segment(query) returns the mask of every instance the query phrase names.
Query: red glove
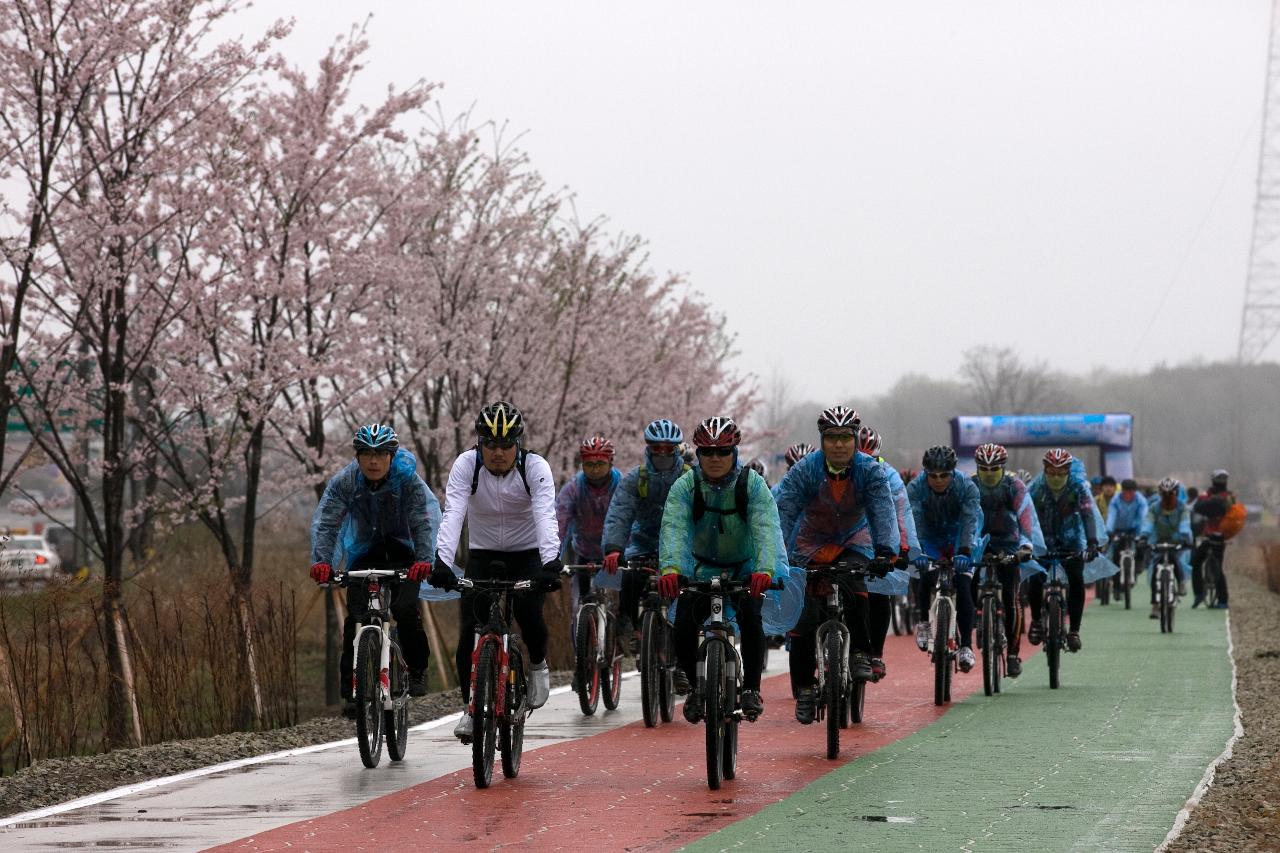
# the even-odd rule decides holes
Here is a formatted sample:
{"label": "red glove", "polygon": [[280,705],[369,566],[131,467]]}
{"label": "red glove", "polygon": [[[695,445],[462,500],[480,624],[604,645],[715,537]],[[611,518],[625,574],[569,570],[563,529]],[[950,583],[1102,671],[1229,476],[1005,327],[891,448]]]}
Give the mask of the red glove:
{"label": "red glove", "polygon": [[679,594],[679,574],[674,572],[660,576],[657,582],[658,593],[664,598],[669,599],[675,599]]}
{"label": "red glove", "polygon": [[752,596],[758,597],[762,596],[772,583],[772,577],[764,573],[756,572],[751,575],[750,580],[750,592]]}
{"label": "red glove", "polygon": [[431,563],[427,562],[415,562],[408,568],[407,576],[410,581],[421,581],[427,578],[431,571],[432,567]]}
{"label": "red glove", "polygon": [[332,569],[329,563],[322,562],[317,562],[312,565],[310,571],[311,578],[318,584],[323,584],[330,581],[332,574]]}
{"label": "red glove", "polygon": [[612,575],[617,573],[619,566],[619,559],[622,553],[614,551],[605,555],[602,565],[606,572]]}

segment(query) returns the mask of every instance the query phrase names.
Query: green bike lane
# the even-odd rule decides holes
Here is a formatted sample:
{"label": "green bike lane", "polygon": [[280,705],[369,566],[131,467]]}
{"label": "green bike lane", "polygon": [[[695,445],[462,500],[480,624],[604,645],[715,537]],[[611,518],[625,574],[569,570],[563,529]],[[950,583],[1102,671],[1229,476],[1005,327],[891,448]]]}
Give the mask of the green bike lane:
{"label": "green bike lane", "polygon": [[1020,679],[1005,682],[1006,693],[988,699],[979,689],[931,725],[833,770],[789,797],[687,846],[692,851],[735,849],[802,850],[820,849],[965,851],[1152,850],[1162,842],[1212,762],[1222,753],[1234,730],[1232,673],[1224,613],[1180,607],[1173,635],[1162,635],[1144,607],[1130,610],[1092,603],[1083,622],[1084,650],[1063,658],[1061,690],[1049,690],[1045,655],[1030,657]]}

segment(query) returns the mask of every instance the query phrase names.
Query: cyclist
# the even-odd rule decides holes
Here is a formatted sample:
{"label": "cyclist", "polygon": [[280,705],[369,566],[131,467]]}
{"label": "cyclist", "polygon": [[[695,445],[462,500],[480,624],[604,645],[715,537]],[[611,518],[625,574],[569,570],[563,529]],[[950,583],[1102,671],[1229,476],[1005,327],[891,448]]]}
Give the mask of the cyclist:
{"label": "cyclist", "polygon": [[[1152,501],[1139,530],[1140,541],[1144,547],[1152,540],[1157,544],[1175,543],[1190,546],[1192,542],[1190,510],[1180,496],[1181,484],[1177,479],[1165,478],[1158,483],[1158,500]],[[1179,553],[1175,568],[1178,585],[1178,595],[1186,595],[1186,578],[1189,571],[1186,551]],[[1149,562],[1148,571],[1151,588],[1152,619],[1159,619],[1159,609],[1154,571],[1155,563],[1154,558]]]}
{"label": "cyclist", "polygon": [[[1136,481],[1130,477],[1121,481],[1119,494],[1109,502],[1106,514],[1106,529],[1111,538],[1110,555],[1113,562],[1119,563],[1119,534],[1130,534],[1137,538],[1147,515],[1148,501],[1138,490]],[[1142,560],[1142,555],[1138,553],[1137,558]]]}
{"label": "cyclist", "polygon": [[955,477],[957,455],[950,446],[934,446],[925,451],[922,460],[922,471],[907,487],[908,494],[922,551],[913,563],[921,575],[918,602],[920,622],[917,628],[916,643],[921,650],[926,650],[931,634],[929,622],[930,606],[938,569],[930,569],[931,559],[951,558],[957,609],[956,620],[960,636],[960,645],[956,659],[962,672],[969,672],[977,662],[971,646],[975,609],[972,593],[972,578],[974,571],[971,555],[981,521],[981,500],[978,488],[968,477]]}
{"label": "cyclist", "polygon": [[[407,581],[395,585],[390,609],[398,626],[399,640],[409,672],[408,685],[410,696],[425,696],[429,647],[418,604],[420,582],[428,576],[433,542],[440,517],[439,502],[417,473],[417,461],[411,452],[399,447],[397,433],[388,425],[375,423],[359,427],[352,440],[355,459],[329,480],[312,518],[311,543],[312,557],[311,576],[319,585],[330,582],[333,565],[345,559],[347,570],[358,570],[368,565],[409,564]],[[349,586],[341,652],[339,685],[346,717],[356,716],[352,694],[353,648],[356,624],[367,614],[368,600],[364,585]]]}
{"label": "cyclist", "polygon": [[801,459],[810,453],[814,452],[816,448],[811,443],[797,443],[790,446],[786,451],[784,456],[788,471]]}
{"label": "cyclist", "polygon": [[[630,559],[656,557],[659,549],[659,538],[664,507],[671,487],[682,474],[689,470],[680,453],[683,437],[680,427],[670,419],[660,418],[648,423],[643,434],[645,445],[644,461],[621,479],[608,510],[603,529],[603,565],[607,572],[614,573]],[[640,604],[648,583],[648,576],[640,572],[625,572],[621,581],[619,631],[630,623],[632,634],[632,654],[638,653],[638,633],[640,629]],[[687,676],[678,670],[673,676],[677,692],[686,693],[688,689]]]}
{"label": "cyclist", "polygon": [[[982,533],[988,537],[986,548],[994,554],[1005,556],[1016,554],[1023,563],[1032,556],[1035,546],[1043,547],[1043,538],[1033,504],[1029,499],[1026,485],[1018,478],[1004,469],[1009,456],[1006,447],[987,442],[975,450],[976,473],[972,479],[978,489],[983,521]],[[1000,582],[1007,648],[1006,672],[1011,679],[1021,675],[1020,635],[1017,630],[1018,594],[1021,578],[1020,564],[998,566],[997,573]]]}
{"label": "cyclist", "polygon": [[[430,584],[447,589],[457,585],[454,570],[464,521],[467,525],[469,546],[466,577],[480,579],[495,578],[493,563],[503,564],[499,576],[514,580],[534,580],[540,593],[517,597],[512,606],[532,663],[528,698],[531,708],[541,708],[549,694],[549,672],[546,660],[548,633],[543,616],[544,593],[559,589],[561,566],[553,475],[547,460],[520,446],[525,425],[522,413],[507,401],[497,401],[483,408],[475,421],[476,447],[459,455],[451,467]],[[464,589],[461,595],[456,665],[462,699],[468,703],[477,605],[482,594]],[[462,739],[471,737],[474,722],[465,711],[453,733]]]}
{"label": "cyclist", "polygon": [[[882,445],[882,437],[871,426],[863,425],[858,430],[858,450],[870,456],[880,464],[888,478],[895,509],[895,516],[899,531],[899,550],[897,564],[902,565],[920,551],[913,515],[906,492],[906,486],[897,470],[879,455]],[[870,648],[871,656],[869,662],[874,680],[878,681],[886,677],[887,669],[883,656],[884,646],[891,620],[892,608],[892,596],[868,590]]]}
{"label": "cyclist", "polygon": [[[838,404],[822,411],[817,420],[820,442],[820,451],[805,456],[785,476],[776,489],[779,517],[793,564],[811,567],[829,566],[842,561],[884,575],[888,568],[872,557],[896,558],[900,545],[896,509],[885,468],[873,458],[856,450],[860,419],[856,411]],[[824,580],[812,580],[807,590],[803,612],[792,630],[789,661],[791,683],[796,697],[795,719],[806,725],[814,721],[816,705],[816,632],[822,620],[824,601],[829,591]],[[870,662],[873,649],[870,627],[869,597],[864,580],[845,574],[834,579],[842,598],[844,621],[850,632],[849,672],[852,679],[866,682],[874,677]]]}
{"label": "cyclist", "polygon": [[1202,566],[1210,549],[1218,549],[1218,600],[1216,607],[1226,610],[1228,599],[1225,574],[1222,570],[1222,549],[1223,538],[1220,528],[1224,518],[1237,501],[1235,494],[1228,489],[1229,474],[1226,470],[1220,469],[1213,472],[1210,488],[1199,496],[1194,505],[1194,513],[1204,519],[1201,538],[1192,555],[1192,583],[1194,595],[1193,609],[1204,603]]}
{"label": "cyclist", "polygon": [[[1097,557],[1099,531],[1095,518],[1096,508],[1087,482],[1082,477],[1071,474],[1073,455],[1063,448],[1052,448],[1043,456],[1043,473],[1032,481],[1029,490],[1048,550],[1085,551],[1084,560],[1078,557],[1064,560],[1062,566],[1068,578],[1068,631],[1066,639],[1069,651],[1076,652],[1081,648],[1080,629],[1084,607],[1084,564]],[[1027,638],[1034,645],[1042,643],[1045,633],[1045,626],[1041,619],[1046,575],[1038,574],[1029,581],[1029,591],[1032,619]]]}
{"label": "cyclist", "polygon": [[754,457],[747,463],[746,467],[760,475],[768,485],[768,471],[766,463],[760,457]]}
{"label": "cyclist", "polygon": [[[601,542],[606,515],[621,476],[613,467],[615,451],[612,442],[600,435],[584,439],[579,448],[579,456],[582,470],[561,489],[555,502],[559,537],[562,544],[567,542],[572,552],[569,558],[571,563],[601,564],[603,557]],[[594,578],[584,572],[571,589],[571,641],[576,649],[576,615],[580,597],[586,595],[593,583],[599,587],[618,588],[597,574]]]}
{"label": "cyclist", "polygon": [[1103,518],[1107,517],[1109,505],[1114,498],[1117,492],[1117,480],[1109,474],[1100,478],[1099,483],[1100,490],[1094,499],[1099,511]]}
{"label": "cyclist", "polygon": [[[759,691],[765,641],[761,616],[762,596],[771,584],[778,558],[781,539],[776,503],[762,477],[739,464],[738,451],[742,433],[730,417],[711,417],[700,423],[693,436],[699,466],[681,476],[671,488],[662,517],[660,540],[660,591],[665,599],[678,597],[680,575],[698,580],[729,570],[736,579],[749,579],[750,595],[734,602],[742,647],[743,670],[741,710],[752,719],[764,710]],[[675,627],[675,649],[680,668],[686,673],[696,672],[699,627],[709,614],[710,602],[708,598],[679,596]],[[682,713],[691,724],[701,721],[702,699],[695,688],[685,703]]]}

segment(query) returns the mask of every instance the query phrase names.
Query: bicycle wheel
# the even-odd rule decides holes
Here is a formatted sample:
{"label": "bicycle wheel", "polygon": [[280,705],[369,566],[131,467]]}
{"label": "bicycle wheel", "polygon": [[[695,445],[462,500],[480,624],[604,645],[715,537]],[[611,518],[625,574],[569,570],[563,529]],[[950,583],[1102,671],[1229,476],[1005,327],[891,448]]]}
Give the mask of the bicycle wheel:
{"label": "bicycle wheel", "polygon": [[1167,573],[1161,571],[1157,586],[1157,592],[1160,614],[1160,625],[1161,633],[1168,633],[1172,631],[1172,612],[1170,591],[1170,578]]}
{"label": "bicycle wheel", "polygon": [[1062,634],[1062,617],[1060,600],[1056,594],[1046,598],[1046,603],[1048,618],[1048,628],[1045,644],[1045,650],[1049,668],[1050,682],[1051,689],[1058,689],[1060,682],[1060,664],[1063,639]]}
{"label": "bicycle wheel", "polygon": [[723,754],[725,734],[725,714],[723,690],[724,650],[719,642],[713,641],[706,644],[706,652],[704,674],[704,708],[706,735],[706,764],[708,785],[711,790],[719,790],[723,776]]}
{"label": "bicycle wheel", "polygon": [[865,694],[867,682],[859,681],[851,681],[848,692],[847,706],[851,723],[856,724],[862,724],[864,717]]}
{"label": "bicycle wheel", "polygon": [[723,749],[722,772],[724,779],[731,780],[736,778],[736,767],[740,722],[736,717],[732,717],[726,722]]}
{"label": "bicycle wheel", "polygon": [[1096,596],[1100,605],[1106,606],[1110,603],[1111,595],[1111,581],[1109,577],[1098,581],[1096,585]]}
{"label": "bicycle wheel", "polygon": [[403,760],[407,750],[408,716],[407,673],[401,654],[393,636],[391,654],[390,684],[393,709],[384,711],[385,738],[389,759],[394,762]]}
{"label": "bicycle wheel", "polygon": [[600,670],[597,654],[598,643],[597,628],[594,605],[580,609],[578,620],[576,659],[578,694],[581,712],[590,717],[597,710],[600,691]]}
{"label": "bicycle wheel", "polygon": [[891,618],[890,625],[891,630],[894,636],[900,636],[903,634],[902,625],[900,619],[900,607],[898,601],[898,597],[894,596],[891,600],[890,614]]}
{"label": "bicycle wheel", "polygon": [[659,664],[658,645],[662,638],[658,634],[660,627],[655,623],[661,616],[653,611],[646,611],[642,618],[642,635],[639,665],[640,674],[642,711],[645,726],[651,728],[656,726],[659,718],[659,705],[662,699],[662,687],[663,673]]}
{"label": "bicycle wheel", "polygon": [[658,662],[660,677],[659,715],[662,722],[667,723],[674,719],[676,695],[674,685],[674,652],[672,646],[672,629],[661,614],[657,614],[658,618],[655,624],[659,639],[657,645],[661,652]]}
{"label": "bicycle wheel", "polygon": [[1122,568],[1120,575],[1123,588],[1124,606],[1126,610],[1131,609],[1131,589],[1133,585],[1134,565],[1132,557],[1126,554],[1121,556]]}
{"label": "bicycle wheel", "polygon": [[370,768],[376,767],[380,761],[382,749],[382,726],[384,717],[380,693],[380,659],[382,634],[375,630],[369,630],[361,633],[357,648],[355,664],[355,700],[357,708],[356,725],[358,747],[363,764]]}
{"label": "bicycle wheel", "polygon": [[825,633],[822,652],[824,676],[824,695],[822,699],[825,705],[826,729],[826,758],[833,759],[838,756],[840,745],[840,729],[843,715],[844,695],[844,675],[843,644],[839,631],[833,628]]}
{"label": "bicycle wheel", "polygon": [[492,781],[494,756],[496,749],[498,721],[496,711],[496,695],[498,675],[497,646],[492,640],[483,645],[476,667],[474,706],[474,728],[472,742],[472,765],[474,782],[477,788],[482,789],[489,787]]}
{"label": "bicycle wheel", "polygon": [[518,648],[512,648],[509,654],[509,667],[510,673],[507,685],[506,710],[499,728],[499,744],[503,774],[505,778],[515,778],[519,772],[522,758],[523,736],[526,717],[524,706],[525,702],[525,676],[522,657]]}
{"label": "bicycle wheel", "polygon": [[948,671],[951,661],[949,642],[951,631],[950,619],[951,615],[949,601],[943,596],[937,603],[935,633],[932,660],[934,668],[934,701],[936,706],[943,706],[948,694]]}
{"label": "bicycle wheel", "polygon": [[989,696],[998,691],[997,659],[999,655],[996,628],[997,613],[993,600],[988,598],[983,607],[982,628],[982,643],[981,648],[982,658],[984,693]]}
{"label": "bicycle wheel", "polygon": [[615,710],[619,707],[622,675],[623,653],[622,642],[618,635],[616,619],[610,614],[606,621],[605,661],[603,672],[602,696],[606,710]]}
{"label": "bicycle wheel", "polygon": [[1212,608],[1218,603],[1218,587],[1217,580],[1219,568],[1219,561],[1217,556],[1211,548],[1202,562],[1202,585],[1204,602],[1207,607]]}

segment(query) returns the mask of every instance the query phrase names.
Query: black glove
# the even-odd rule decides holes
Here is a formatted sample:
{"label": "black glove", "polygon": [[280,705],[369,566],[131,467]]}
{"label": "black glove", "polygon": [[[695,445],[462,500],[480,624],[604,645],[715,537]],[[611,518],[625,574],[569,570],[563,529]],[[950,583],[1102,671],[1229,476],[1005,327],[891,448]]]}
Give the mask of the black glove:
{"label": "black glove", "polygon": [[887,575],[891,569],[893,562],[898,556],[898,552],[892,549],[879,546],[875,548],[875,558],[867,567],[868,572],[878,577],[883,577]]}
{"label": "black glove", "polygon": [[440,589],[451,590],[457,588],[457,579],[455,574],[441,558],[437,555],[431,572],[428,578],[428,583],[432,586]]}
{"label": "black glove", "polygon": [[563,564],[561,560],[556,558],[542,566],[539,588],[541,592],[553,592],[561,589],[561,572],[563,568]]}
{"label": "black glove", "polygon": [[1097,540],[1089,540],[1085,554],[1085,562],[1090,562],[1097,558],[1099,554],[1099,549]]}

